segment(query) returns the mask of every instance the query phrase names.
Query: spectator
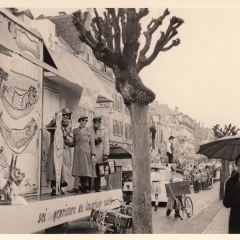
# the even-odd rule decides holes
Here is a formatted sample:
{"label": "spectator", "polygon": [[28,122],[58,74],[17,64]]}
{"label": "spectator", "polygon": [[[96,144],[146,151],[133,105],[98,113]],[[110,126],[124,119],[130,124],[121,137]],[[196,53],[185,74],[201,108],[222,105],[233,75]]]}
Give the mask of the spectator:
{"label": "spectator", "polygon": [[201,173],[201,186],[202,190],[205,190],[206,188],[207,175],[204,169],[203,169]]}
{"label": "spectator", "polygon": [[240,154],[235,161],[236,167],[237,168],[232,171],[230,179],[226,182],[225,191],[225,195],[223,201],[223,205],[227,208],[231,208],[230,212],[229,223],[229,234],[239,234],[240,232],[240,183],[239,179],[240,163]]}
{"label": "spectator", "polygon": [[155,198],[155,207],[154,211],[157,211],[158,205],[158,196],[161,192],[161,188],[160,186],[161,180],[161,176],[159,172],[158,171],[157,165],[159,165],[155,163],[151,163],[151,193],[154,194]]}

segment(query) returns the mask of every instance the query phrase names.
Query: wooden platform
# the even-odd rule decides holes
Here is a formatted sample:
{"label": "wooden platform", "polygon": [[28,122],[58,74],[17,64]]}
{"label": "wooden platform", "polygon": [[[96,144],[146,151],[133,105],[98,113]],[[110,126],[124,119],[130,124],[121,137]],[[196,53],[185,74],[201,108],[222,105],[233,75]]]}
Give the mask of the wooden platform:
{"label": "wooden platform", "polygon": [[33,233],[70,221],[90,216],[92,208],[111,209],[119,207],[120,203],[112,200],[118,199],[122,201],[122,189],[116,189],[114,190],[104,191],[96,193],[95,191],[91,191],[90,193],[86,194],[81,193],[77,194],[71,194],[67,192],[66,195],[55,196],[51,196],[48,194],[37,196],[29,196],[25,197],[28,204],[26,205],[0,205],[0,234],[17,233],[17,234],[26,233]]}

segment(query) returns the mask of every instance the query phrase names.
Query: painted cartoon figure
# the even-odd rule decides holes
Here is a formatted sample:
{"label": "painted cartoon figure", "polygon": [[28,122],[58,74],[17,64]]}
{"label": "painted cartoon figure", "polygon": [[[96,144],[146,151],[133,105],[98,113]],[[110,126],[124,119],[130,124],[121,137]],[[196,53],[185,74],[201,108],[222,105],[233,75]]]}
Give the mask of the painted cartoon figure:
{"label": "painted cartoon figure", "polygon": [[21,173],[20,169],[16,168],[16,164],[17,156],[15,157],[15,161],[14,159],[14,155],[12,155],[11,165],[9,167],[9,176],[5,185],[1,191],[0,189],[0,193],[1,197],[0,201],[9,202],[11,202],[15,200],[15,198],[18,187],[21,183],[26,174],[22,173]]}
{"label": "painted cartoon figure", "polygon": [[39,97],[37,95],[37,91],[35,87],[34,86],[30,86],[27,93],[24,96],[22,102],[22,108],[24,109],[28,108],[32,105],[33,105],[37,103]]}

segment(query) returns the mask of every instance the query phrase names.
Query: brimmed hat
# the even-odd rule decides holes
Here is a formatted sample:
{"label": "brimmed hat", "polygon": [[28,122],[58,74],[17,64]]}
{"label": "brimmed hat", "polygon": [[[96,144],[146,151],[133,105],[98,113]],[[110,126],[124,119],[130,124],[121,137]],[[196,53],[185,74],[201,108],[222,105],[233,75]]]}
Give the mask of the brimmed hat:
{"label": "brimmed hat", "polygon": [[102,116],[101,115],[97,115],[93,117],[93,121],[95,119],[99,119],[102,120]]}
{"label": "brimmed hat", "polygon": [[85,115],[81,115],[78,119],[78,121],[79,123],[81,119],[85,119],[89,117]]}
{"label": "brimmed hat", "polygon": [[151,163],[150,166],[150,168],[156,168],[160,169],[162,167],[161,164],[157,163]]}
{"label": "brimmed hat", "polygon": [[62,110],[62,114],[72,114],[72,112],[67,108],[63,108]]}

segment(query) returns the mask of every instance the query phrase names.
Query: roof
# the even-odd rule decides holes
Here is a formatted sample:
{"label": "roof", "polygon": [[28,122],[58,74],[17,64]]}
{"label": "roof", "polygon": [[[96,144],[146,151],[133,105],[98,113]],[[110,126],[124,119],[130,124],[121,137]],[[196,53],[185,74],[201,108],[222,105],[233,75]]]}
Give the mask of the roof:
{"label": "roof", "polygon": [[69,45],[77,54],[80,54],[82,52],[83,44],[79,39],[79,34],[72,22],[72,14],[69,14],[60,16],[52,17],[46,17],[50,20],[56,25],[56,28],[59,33],[61,36]]}
{"label": "roof", "polygon": [[156,105],[154,110],[153,111],[153,115],[160,115],[162,120],[165,120],[167,116],[171,115],[169,114],[174,114],[174,111],[173,110],[169,108],[167,104],[159,104],[161,105]]}

